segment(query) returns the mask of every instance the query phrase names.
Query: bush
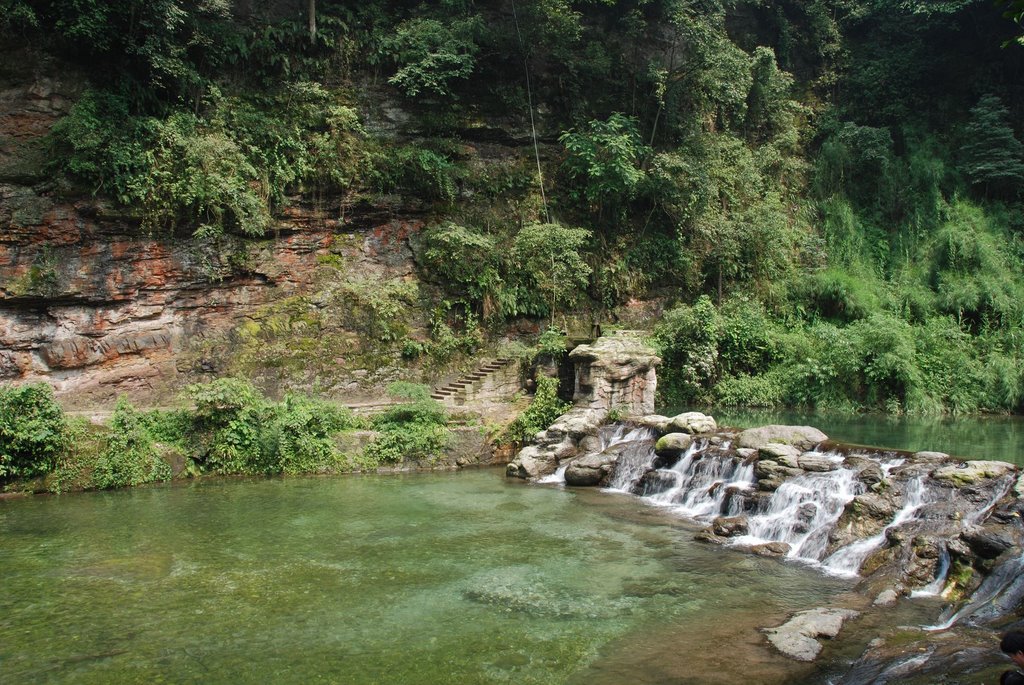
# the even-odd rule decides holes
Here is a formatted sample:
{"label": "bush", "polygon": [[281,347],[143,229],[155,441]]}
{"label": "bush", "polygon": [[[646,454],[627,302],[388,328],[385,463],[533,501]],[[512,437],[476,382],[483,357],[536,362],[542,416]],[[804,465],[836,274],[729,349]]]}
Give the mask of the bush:
{"label": "bush", "polygon": [[683,405],[706,401],[707,391],[715,382],[718,372],[717,311],[708,296],[702,296],[691,306],[683,305],[667,312],[654,331],[653,341],[663,361],[659,374],[659,390],[666,404]]}
{"label": "bush", "polygon": [[558,397],[558,379],[542,375],[537,377],[537,389],[529,407],[508,426],[502,434],[501,441],[522,444],[530,442],[538,432],[546,429],[560,416],[571,408],[571,403],[561,401]]}
{"label": "bush", "polygon": [[435,457],[449,444],[451,433],[447,426],[448,418],[444,406],[429,397],[429,387],[403,382],[389,385],[389,395],[413,401],[391,407],[373,420],[373,426],[378,432],[378,436],[365,448],[364,457],[378,463],[395,463],[408,459],[419,459]]}
{"label": "bush", "polygon": [[288,395],[278,407],[276,424],[278,465],[281,471],[288,474],[323,472],[332,470],[338,465],[338,454],[332,438],[337,432],[356,427],[357,422],[349,410],[325,401],[303,396]]}
{"label": "bush", "polygon": [[275,437],[269,429],[273,424],[274,409],[249,382],[240,379],[224,378],[205,384],[190,385],[187,389],[187,396],[195,405],[194,419],[200,451],[200,461],[205,471],[224,474],[262,474],[277,472]]}
{"label": "bush", "polygon": [[54,399],[52,387],[44,383],[37,383],[16,387],[0,385],[0,479],[15,477],[33,477],[45,474],[52,470],[58,457],[69,447],[68,427],[64,412]]}
{"label": "bush", "polygon": [[125,397],[120,397],[110,421],[110,431],[106,448],[96,461],[92,477],[93,485],[101,489],[133,486],[155,481],[168,480],[172,477],[171,466],[158,456],[154,447],[154,438],[149,432],[146,417],[135,409]]}

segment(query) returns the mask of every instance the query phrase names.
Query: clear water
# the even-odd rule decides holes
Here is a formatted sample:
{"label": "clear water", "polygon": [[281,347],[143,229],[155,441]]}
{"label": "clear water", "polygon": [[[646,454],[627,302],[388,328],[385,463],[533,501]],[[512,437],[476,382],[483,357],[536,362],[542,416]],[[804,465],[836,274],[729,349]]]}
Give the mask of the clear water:
{"label": "clear water", "polygon": [[[700,409],[714,416],[720,425],[745,428],[774,423],[816,426],[834,440],[850,443],[913,451],[928,450],[945,452],[952,455],[972,459],[1001,460],[1024,466],[1024,416],[948,417],[904,417],[879,414],[848,415],[844,414],[765,410],[713,409]],[[665,409],[658,412],[671,416],[684,410]]]}
{"label": "clear water", "polygon": [[454,683],[579,684],[748,682],[752,672],[760,683],[813,682],[806,667],[770,652],[757,628],[781,623],[789,612],[832,603],[851,581],[827,577],[813,569],[694,542],[691,524],[624,494],[529,485],[505,480],[499,470],[458,473],[208,482],[198,484],[0,501],[0,680],[4,683]]}

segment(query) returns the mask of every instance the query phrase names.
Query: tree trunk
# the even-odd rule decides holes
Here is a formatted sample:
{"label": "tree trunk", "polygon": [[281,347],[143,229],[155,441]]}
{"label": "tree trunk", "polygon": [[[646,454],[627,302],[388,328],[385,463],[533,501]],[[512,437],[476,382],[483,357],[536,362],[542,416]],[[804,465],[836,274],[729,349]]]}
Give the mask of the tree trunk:
{"label": "tree trunk", "polygon": [[316,33],[317,29],[316,22],[316,0],[308,0],[308,26],[311,45],[316,45]]}

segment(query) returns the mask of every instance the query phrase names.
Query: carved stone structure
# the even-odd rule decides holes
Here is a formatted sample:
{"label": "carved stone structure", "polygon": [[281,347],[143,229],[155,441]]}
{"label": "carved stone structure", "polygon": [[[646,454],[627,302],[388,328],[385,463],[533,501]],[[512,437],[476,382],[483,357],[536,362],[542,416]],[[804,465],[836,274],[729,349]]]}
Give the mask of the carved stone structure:
{"label": "carved stone structure", "polygon": [[617,331],[609,335],[600,338],[591,345],[580,345],[570,353],[569,358],[575,365],[575,385],[573,399],[575,406],[608,410],[617,409],[633,415],[653,414],[656,388],[656,367],[661,361],[650,347],[643,343],[637,331]]}

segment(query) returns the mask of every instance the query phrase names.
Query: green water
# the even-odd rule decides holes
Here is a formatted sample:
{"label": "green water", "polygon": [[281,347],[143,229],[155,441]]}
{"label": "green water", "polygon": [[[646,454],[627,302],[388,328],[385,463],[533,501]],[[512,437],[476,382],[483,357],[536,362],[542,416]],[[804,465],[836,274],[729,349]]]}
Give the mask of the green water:
{"label": "green water", "polygon": [[800,682],[809,672],[768,650],[756,628],[780,623],[788,612],[826,604],[850,585],[803,567],[693,542],[693,527],[626,495],[511,483],[497,470],[458,473],[231,481],[0,501],[0,683],[19,683],[571,683],[733,683],[756,668],[759,682]]}
{"label": "green water", "polygon": [[[833,439],[844,442],[913,451],[926,450],[939,451],[969,459],[1001,460],[1024,466],[1024,418],[1017,416],[996,416],[963,418],[949,417],[904,417],[875,414],[854,415],[767,410],[705,409],[699,410],[714,416],[720,425],[744,428],[775,423],[816,426]],[[679,412],[669,409],[659,412],[670,416]]]}

